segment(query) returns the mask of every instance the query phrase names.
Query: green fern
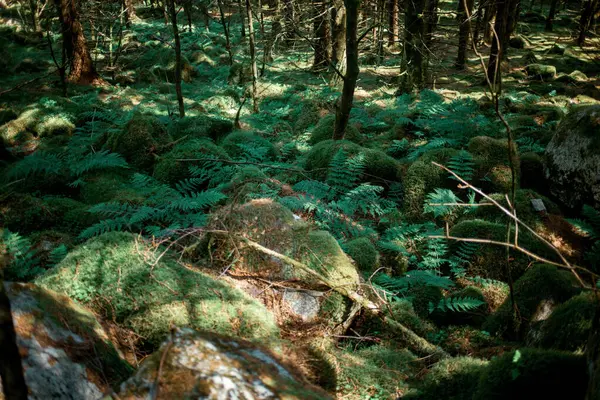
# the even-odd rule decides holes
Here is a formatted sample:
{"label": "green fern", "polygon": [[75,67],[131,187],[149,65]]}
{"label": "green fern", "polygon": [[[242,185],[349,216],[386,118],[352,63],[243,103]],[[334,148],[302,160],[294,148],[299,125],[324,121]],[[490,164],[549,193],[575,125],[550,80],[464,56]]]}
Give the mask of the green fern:
{"label": "green fern", "polygon": [[33,279],[44,271],[39,265],[39,261],[36,257],[31,244],[28,239],[18,234],[5,229],[0,238],[9,261],[4,271],[5,280],[20,281],[27,281]]}
{"label": "green fern", "polygon": [[433,313],[435,311],[445,312],[449,311],[456,312],[462,312],[471,311],[486,303],[482,300],[470,297],[451,297],[449,298],[441,299],[439,303],[435,306],[431,301],[428,306],[429,313]]}
{"label": "green fern", "polygon": [[[475,169],[475,165],[472,154],[465,150],[460,150],[457,154],[450,159],[446,166],[452,171],[458,175],[462,178],[467,181],[472,181]],[[458,180],[453,175],[449,175],[451,179]]]}

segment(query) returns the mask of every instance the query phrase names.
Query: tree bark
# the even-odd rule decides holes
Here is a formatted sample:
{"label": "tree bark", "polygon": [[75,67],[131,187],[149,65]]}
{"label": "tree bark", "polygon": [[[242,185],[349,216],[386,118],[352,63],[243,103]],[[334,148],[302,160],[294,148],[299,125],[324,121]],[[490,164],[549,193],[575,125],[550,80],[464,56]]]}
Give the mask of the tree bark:
{"label": "tree bark", "polygon": [[92,84],[99,82],[99,77],[93,64],[84,33],[83,27],[79,19],[79,14],[77,8],[76,0],[55,0],[55,2],[62,31],[64,49],[67,57],[70,61],[69,81],[79,84]]}
{"label": "tree bark", "polygon": [[483,41],[488,44],[490,44],[492,39],[492,35],[491,24],[492,20],[495,18],[497,11],[497,7],[496,2],[492,0],[488,0],[488,4],[485,8],[485,11],[483,21]]}
{"label": "tree bark", "polygon": [[405,25],[404,52],[402,60],[402,67],[403,71],[400,80],[400,84],[398,94],[410,93],[423,87],[424,79],[423,58],[425,38],[425,20],[423,16],[426,4],[426,0],[413,0],[407,2],[405,13]]}
{"label": "tree bark", "polygon": [[[471,22],[469,16],[471,16],[474,4],[474,0],[458,0],[461,5],[459,15],[459,43],[457,59],[456,63],[456,67],[460,69],[465,69],[466,63],[466,57],[467,49],[469,42],[469,37],[471,29]],[[467,7],[465,10],[465,2]]]}
{"label": "tree bark", "polygon": [[498,0],[497,5],[497,13],[494,28],[496,35],[492,39],[492,43],[488,65],[488,79],[492,84],[494,92],[499,93],[501,92],[501,75],[500,66],[501,62],[504,58],[507,40],[507,33],[509,30],[509,20],[511,1],[509,0]]}
{"label": "tree bark", "polygon": [[255,50],[256,52],[254,30],[253,26],[252,5],[250,0],[246,0],[246,7],[248,23],[249,44],[250,56],[251,60],[252,80],[252,87],[253,109],[254,113],[258,113],[259,109],[258,104],[257,86],[258,74]]}
{"label": "tree bark", "polygon": [[284,38],[287,44],[291,44],[296,36],[295,29],[295,12],[293,0],[284,0],[284,19],[285,31]]}
{"label": "tree bark", "polygon": [[177,22],[177,11],[175,5],[175,0],[169,0],[168,3],[169,13],[171,18],[171,22],[173,30],[175,45],[175,55],[176,59],[175,70],[175,84],[176,92],[178,103],[179,111],[179,115],[181,118],[185,117],[185,111],[181,85],[182,71],[181,46],[179,32]]}
{"label": "tree bark", "polygon": [[388,0],[388,23],[389,27],[388,34],[388,44],[390,47],[394,45],[398,39],[399,35],[399,0]]}
{"label": "tree bark", "polygon": [[558,3],[558,0],[552,0],[548,16],[546,20],[545,29],[546,32],[552,32],[553,30],[553,23],[555,16]]}
{"label": "tree bark", "polygon": [[38,5],[37,0],[29,0],[32,22],[32,27],[34,31],[34,32],[39,33],[41,32],[41,27],[39,22],[38,11]]}
{"label": "tree bark", "polygon": [[273,21],[271,25],[271,30],[269,39],[266,44],[265,53],[265,59],[268,63],[273,61],[273,56],[272,56],[275,44],[282,31],[282,26],[281,19],[282,21],[281,8],[281,0],[274,0],[270,2],[270,7],[272,11],[273,15]]}
{"label": "tree bark", "polygon": [[192,30],[192,10],[193,6],[192,4],[192,0],[184,0],[183,3],[183,8],[187,19],[189,31],[191,32]]}
{"label": "tree bark", "polygon": [[314,51],[313,70],[319,70],[324,69],[328,67],[331,59],[331,42],[329,16],[328,7],[325,0],[313,0],[314,19],[313,26],[315,40],[314,47]]}
{"label": "tree bark", "polygon": [[241,36],[242,38],[246,36],[245,24],[244,9],[243,5],[242,4],[242,0],[238,0],[238,11],[240,16],[241,22]]}
{"label": "tree bark", "polygon": [[346,11],[343,0],[336,0],[332,12],[332,62],[339,70],[345,70],[341,65],[344,60],[344,56],[346,49]]}
{"label": "tree bark", "polygon": [[360,0],[344,0],[346,11],[346,61],[347,65],[342,94],[339,104],[336,111],[336,118],[333,139],[340,140],[344,138],[345,132],[352,107],[357,78],[360,71],[358,61],[358,41],[357,37],[358,23],[358,10]]}
{"label": "tree bark", "polygon": [[[479,0],[478,3],[477,13],[477,17],[474,31],[472,40],[477,46],[479,43],[479,34],[480,36],[482,26],[484,10],[484,4],[485,0]],[[461,1],[463,0],[458,0]]]}
{"label": "tree bark", "polygon": [[597,7],[598,0],[586,0],[583,4],[581,15],[579,23],[579,33],[577,43],[579,46],[583,46],[584,42],[585,42],[586,34],[590,26],[593,19],[593,14]]}
{"label": "tree bark", "polygon": [[125,13],[126,27],[130,27],[133,20],[137,18],[133,4],[133,0],[123,0],[123,5],[125,9]]}
{"label": "tree bark", "polygon": [[223,28],[226,41],[226,49],[228,53],[229,59],[229,66],[233,65],[233,56],[231,47],[231,43],[229,29],[227,24],[225,18],[222,2],[222,0],[217,0],[218,7],[220,15],[220,20]]}

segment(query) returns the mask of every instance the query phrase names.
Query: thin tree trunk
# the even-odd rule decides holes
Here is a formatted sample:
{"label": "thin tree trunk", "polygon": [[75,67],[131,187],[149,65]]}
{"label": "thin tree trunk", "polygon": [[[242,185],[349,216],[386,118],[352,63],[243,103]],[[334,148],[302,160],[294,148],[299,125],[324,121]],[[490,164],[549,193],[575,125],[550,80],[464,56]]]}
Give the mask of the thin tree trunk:
{"label": "thin tree trunk", "polygon": [[133,0],[123,0],[123,4],[125,9],[125,13],[126,27],[130,27],[132,21],[137,18],[133,4]]}
{"label": "thin tree trunk", "polygon": [[[12,317],[10,302],[5,290],[3,279],[0,279],[0,352],[2,359],[0,363],[0,376],[2,383],[4,398],[8,400],[27,400],[28,396],[28,391],[24,377],[22,366],[21,358],[16,340],[16,334]],[[4,255],[0,254],[0,262]]]}
{"label": "thin tree trunk", "polygon": [[296,36],[295,29],[295,12],[293,0],[284,0],[284,17],[285,33],[284,37],[286,42],[288,45],[292,43]]}
{"label": "thin tree trunk", "polygon": [[402,60],[402,67],[403,71],[401,76],[398,94],[406,93],[410,93],[423,87],[424,79],[423,58],[425,35],[425,22],[422,16],[425,10],[426,0],[413,0],[407,2],[405,13],[405,25],[404,52]]}
{"label": "thin tree trunk", "polygon": [[184,11],[186,15],[188,26],[190,33],[192,30],[192,9],[193,5],[192,4],[192,0],[184,0],[183,5]]}
{"label": "thin tree trunk", "polygon": [[41,27],[39,22],[38,13],[38,5],[37,0],[29,0],[32,22],[32,27],[34,31],[34,32],[39,33],[41,32]]}
{"label": "thin tree trunk", "polygon": [[346,49],[346,11],[343,0],[335,0],[332,12],[332,62],[334,66],[343,71],[344,69],[341,64],[343,63]]}
{"label": "thin tree trunk", "polygon": [[497,6],[495,0],[488,0],[488,3],[486,7],[483,20],[483,24],[482,24],[484,28],[483,33],[483,41],[488,44],[490,44],[492,39],[492,35],[491,24],[496,15],[497,10]]}
{"label": "thin tree trunk", "polygon": [[273,61],[273,51],[277,40],[282,31],[282,26],[281,21],[282,17],[281,12],[281,0],[273,0],[270,5],[273,13],[273,21],[271,27],[270,37],[266,44],[265,53],[265,59],[268,63]]}
{"label": "thin tree trunk", "polygon": [[343,140],[352,107],[357,78],[360,71],[358,61],[358,41],[357,37],[358,23],[358,11],[360,0],[344,0],[346,11],[346,61],[347,65],[342,94],[339,104],[336,111],[336,117],[333,140]]}
{"label": "thin tree trunk", "polygon": [[100,79],[93,64],[89,50],[85,39],[83,27],[79,19],[76,2],[73,0],[55,0],[55,2],[61,26],[66,56],[70,61],[70,65],[69,80],[74,83],[83,84],[90,84],[95,83]]}
{"label": "thin tree trunk", "polygon": [[551,5],[548,16],[546,20],[545,29],[546,32],[552,32],[553,30],[553,23],[555,16],[558,3],[558,0],[552,0]]}
{"label": "thin tree trunk", "polygon": [[225,19],[223,7],[222,2],[222,0],[217,0],[218,7],[220,15],[220,20],[224,30],[224,33],[226,41],[226,49],[228,53],[229,59],[229,66],[233,65],[233,56],[231,46],[231,42],[230,38],[229,29]]}
{"label": "thin tree trunk", "polygon": [[181,85],[182,71],[181,46],[179,32],[177,22],[177,13],[175,5],[175,0],[168,0],[169,13],[171,17],[171,22],[173,29],[174,38],[175,44],[175,55],[176,59],[175,72],[175,84],[176,92],[178,103],[179,111],[179,115],[181,118],[185,117],[185,111]]}
{"label": "thin tree trunk", "polygon": [[[471,22],[469,17],[472,13],[473,8],[474,4],[474,0],[458,0],[461,5],[459,15],[459,44],[456,65],[457,69],[465,69],[466,63],[466,57],[467,49],[469,41],[469,37],[471,29]],[[467,9],[465,9],[465,4],[466,2]]]}
{"label": "thin tree trunk", "polygon": [[240,16],[241,21],[241,30],[240,34],[243,39],[246,35],[245,25],[244,8],[242,4],[242,0],[238,0],[238,12]]}
{"label": "thin tree trunk", "polygon": [[314,18],[313,24],[314,28],[315,43],[314,44],[314,52],[313,69],[318,70],[324,69],[328,66],[331,59],[330,55],[331,49],[331,44],[330,27],[328,7],[325,0],[313,0]]}
{"label": "thin tree trunk", "polygon": [[488,65],[488,79],[492,83],[495,93],[501,93],[501,74],[500,65],[502,60],[504,59],[506,44],[510,10],[510,0],[499,0],[497,4],[497,13],[494,28],[496,35],[492,39],[492,43]]}
{"label": "thin tree trunk", "polygon": [[398,20],[399,12],[399,0],[388,0],[388,23],[389,27],[388,34],[388,44],[390,47],[394,45],[398,39],[399,35],[399,18]]}
{"label": "thin tree trunk", "polygon": [[583,46],[584,42],[585,42],[586,34],[590,26],[593,19],[593,14],[597,6],[597,0],[586,0],[582,7],[582,11],[579,23],[579,33],[577,43],[579,46]]}
{"label": "thin tree trunk", "polygon": [[479,43],[479,34],[480,36],[482,26],[484,10],[484,2],[487,0],[479,0],[478,3],[477,13],[477,17],[475,27],[473,34],[473,41],[477,46]]}
{"label": "thin tree trunk", "polygon": [[259,109],[258,104],[257,86],[258,74],[256,60],[255,49],[256,51],[255,42],[255,38],[253,24],[252,9],[252,5],[250,0],[246,0],[246,7],[248,23],[249,44],[250,56],[251,60],[252,80],[252,87],[253,109],[254,113],[258,113]]}

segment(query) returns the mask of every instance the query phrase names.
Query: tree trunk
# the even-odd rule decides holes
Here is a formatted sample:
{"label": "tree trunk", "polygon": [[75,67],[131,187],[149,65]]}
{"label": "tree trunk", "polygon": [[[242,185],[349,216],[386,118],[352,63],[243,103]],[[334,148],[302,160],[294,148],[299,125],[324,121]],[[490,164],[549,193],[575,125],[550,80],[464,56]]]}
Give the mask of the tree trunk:
{"label": "tree trunk", "polygon": [[29,0],[32,22],[32,27],[34,31],[34,32],[39,33],[41,32],[41,27],[39,22],[38,13],[38,5],[37,0]]}
{"label": "tree trunk", "polygon": [[270,2],[270,7],[272,11],[273,15],[273,21],[271,25],[271,30],[269,39],[266,44],[265,53],[265,60],[268,62],[272,62],[273,58],[272,54],[277,40],[282,31],[282,26],[281,21],[282,17],[281,12],[281,0],[274,0]]}
{"label": "tree trunk", "polygon": [[[2,361],[0,364],[0,376],[2,383],[4,398],[8,400],[27,400],[28,396],[28,392],[23,372],[21,358],[16,341],[16,335],[11,311],[10,302],[5,290],[3,279],[0,278],[0,354],[2,354]],[[2,267],[3,254],[0,253],[0,274]]]}
{"label": "tree trunk", "polygon": [[[471,29],[471,21],[470,16],[471,16],[474,4],[474,0],[458,0],[461,5],[459,15],[459,44],[456,65],[457,69],[465,69],[466,63],[466,57],[467,49],[469,42],[469,37]],[[465,2],[467,7],[465,10]]]}
{"label": "tree trunk", "polygon": [[225,19],[223,7],[222,2],[222,0],[217,0],[218,7],[220,15],[220,20],[223,27],[226,43],[226,49],[228,53],[229,59],[229,66],[233,65],[233,57],[230,38],[229,29]]}
{"label": "tree trunk", "polygon": [[483,24],[482,24],[484,28],[483,33],[483,41],[488,44],[490,44],[492,40],[492,34],[491,25],[492,21],[495,17],[497,12],[497,6],[496,2],[492,0],[488,0],[488,3],[486,7],[483,20]]}
{"label": "tree trunk", "polygon": [[238,0],[238,12],[240,16],[241,22],[241,36],[243,39],[246,35],[245,25],[244,8],[242,4],[242,0]]}
{"label": "tree trunk", "polygon": [[67,58],[70,60],[70,64],[69,81],[80,84],[92,84],[99,82],[99,76],[94,67],[84,34],[84,30],[79,18],[76,1],[74,0],[55,0],[63,37],[63,44]]}
{"label": "tree trunk", "polygon": [[246,7],[248,23],[249,44],[250,56],[251,60],[252,80],[252,87],[253,109],[254,113],[258,113],[259,109],[258,105],[257,92],[257,87],[258,73],[257,68],[255,51],[256,49],[255,44],[255,40],[253,24],[252,9],[251,0],[246,0]]}
{"label": "tree trunk", "polygon": [[360,71],[358,61],[358,42],[357,38],[358,22],[358,10],[360,0],[344,0],[346,11],[346,59],[347,65],[342,94],[339,104],[336,111],[336,117],[333,140],[339,140],[343,139],[348,122],[352,106],[356,82]]}
{"label": "tree trunk", "polygon": [[284,18],[285,32],[284,37],[287,44],[291,44],[296,36],[295,21],[295,12],[293,0],[284,0]]}
{"label": "tree trunk", "polygon": [[192,30],[192,9],[193,7],[192,0],[184,0],[183,3],[183,8],[187,19],[189,31],[191,32]]}
{"label": "tree trunk", "polygon": [[345,70],[342,66],[346,49],[346,11],[343,0],[336,0],[332,12],[332,62],[339,70]]}
{"label": "tree trunk", "polygon": [[398,39],[399,35],[399,22],[398,18],[399,14],[399,0],[388,0],[388,22],[389,26],[388,35],[388,44],[390,47],[394,45]]}
{"label": "tree trunk", "polygon": [[553,23],[555,16],[558,3],[558,0],[552,0],[548,16],[546,20],[545,29],[546,32],[552,32],[553,30]]}
{"label": "tree trunk", "polygon": [[[472,39],[476,46],[477,45],[479,44],[479,34],[480,36],[482,26],[484,10],[484,4],[485,0],[479,0],[478,3],[477,13],[477,17]],[[458,0],[461,1],[463,0]]]}
{"label": "tree trunk", "polygon": [[126,27],[130,27],[133,20],[137,18],[133,4],[133,0],[123,0],[123,5],[125,9],[125,13]]}
{"label": "tree trunk", "polygon": [[168,3],[169,13],[171,18],[171,22],[173,29],[174,38],[175,46],[175,55],[176,59],[175,70],[175,86],[179,109],[179,115],[181,118],[185,117],[185,111],[181,85],[182,70],[181,47],[179,32],[177,22],[177,11],[175,5],[175,0],[169,0]]}
{"label": "tree trunk", "polygon": [[315,39],[314,48],[313,70],[319,70],[327,68],[331,59],[330,55],[331,51],[331,42],[328,6],[325,0],[313,0],[314,20],[314,35]]}
{"label": "tree trunk", "polygon": [[400,80],[400,84],[398,94],[406,93],[410,93],[423,87],[424,80],[423,57],[425,37],[425,21],[423,17],[427,0],[413,0],[407,2],[405,13],[405,25],[404,52],[402,62],[403,71]]}
{"label": "tree trunk", "polygon": [[590,26],[593,19],[593,15],[595,10],[597,6],[597,0],[586,0],[582,7],[582,11],[579,23],[579,33],[577,43],[579,46],[583,46],[584,42],[585,42],[586,34]]}
{"label": "tree trunk", "polygon": [[507,39],[507,31],[509,30],[510,0],[498,0],[497,5],[497,13],[494,27],[497,37],[492,38],[492,43],[488,65],[488,79],[492,84],[494,92],[499,93],[501,92],[501,75],[500,66],[501,62],[504,58]]}

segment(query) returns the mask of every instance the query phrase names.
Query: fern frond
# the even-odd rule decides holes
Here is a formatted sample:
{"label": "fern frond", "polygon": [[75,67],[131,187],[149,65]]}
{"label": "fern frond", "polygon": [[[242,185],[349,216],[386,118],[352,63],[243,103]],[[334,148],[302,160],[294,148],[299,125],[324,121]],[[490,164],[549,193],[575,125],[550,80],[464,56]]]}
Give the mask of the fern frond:
{"label": "fern frond", "polygon": [[430,313],[437,311],[445,312],[449,311],[456,312],[462,312],[471,311],[486,303],[482,300],[470,297],[451,297],[449,298],[441,299],[439,303],[435,306],[431,301],[428,307]]}
{"label": "fern frond", "polygon": [[124,158],[118,153],[112,153],[106,150],[94,153],[90,153],[83,158],[70,165],[70,169],[75,176],[80,176],[85,173],[94,170],[112,168],[127,168],[128,165]]}

